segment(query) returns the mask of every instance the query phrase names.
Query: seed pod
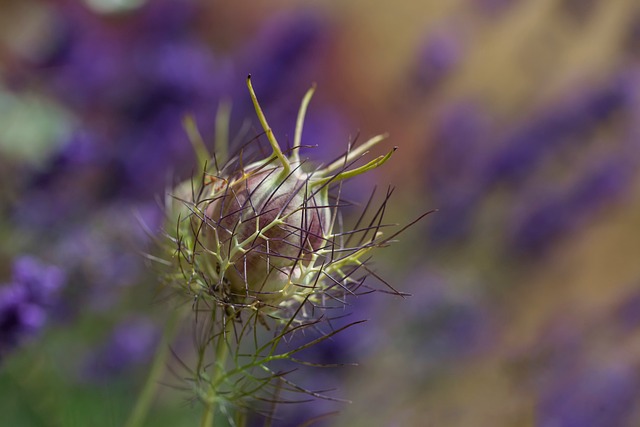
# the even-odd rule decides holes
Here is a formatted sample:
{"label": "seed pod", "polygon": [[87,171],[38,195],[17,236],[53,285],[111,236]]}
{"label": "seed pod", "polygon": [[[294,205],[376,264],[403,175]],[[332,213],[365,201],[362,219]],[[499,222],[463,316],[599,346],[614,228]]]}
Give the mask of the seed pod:
{"label": "seed pod", "polygon": [[[314,89],[309,90],[303,99],[298,118],[292,149],[289,158],[283,154],[266,120],[248,79],[248,85],[255,109],[273,151],[269,157],[244,166],[244,159],[238,158],[239,169],[230,172],[233,162],[227,162],[220,170],[217,166],[220,157],[210,157],[192,121],[185,123],[204,172],[200,180],[182,183],[173,192],[174,199],[183,203],[172,210],[178,220],[174,242],[179,245],[175,254],[182,286],[196,298],[211,298],[214,304],[227,306],[231,312],[237,312],[237,306],[268,307],[272,309],[292,307],[287,301],[311,299],[316,303],[335,290],[347,292],[350,287],[357,287],[361,282],[354,273],[360,269],[367,271],[362,259],[372,248],[386,244],[387,240],[379,239],[381,225],[348,232],[340,231],[339,236],[347,236],[346,243],[359,232],[361,236],[357,245],[342,246],[344,237],[337,237],[332,230],[339,208],[329,203],[329,186],[383,165],[391,156],[392,151],[353,169],[348,169],[385,137],[378,136],[347,152],[344,157],[322,168],[307,171],[298,156],[305,112]],[[367,236],[371,231],[373,238]]]}
{"label": "seed pod", "polygon": [[[224,276],[228,281],[233,294],[268,301],[280,300],[289,296],[295,291],[295,283],[302,271],[321,247],[325,245],[325,236],[329,229],[331,213],[321,192],[314,194],[306,174],[296,170],[285,174],[282,166],[251,169],[214,194],[212,200],[204,210],[206,219],[212,225],[203,230],[203,238],[207,245],[220,249],[228,254],[236,253],[228,259],[229,266],[223,266]],[[235,246],[243,246],[244,250],[234,251]]]}

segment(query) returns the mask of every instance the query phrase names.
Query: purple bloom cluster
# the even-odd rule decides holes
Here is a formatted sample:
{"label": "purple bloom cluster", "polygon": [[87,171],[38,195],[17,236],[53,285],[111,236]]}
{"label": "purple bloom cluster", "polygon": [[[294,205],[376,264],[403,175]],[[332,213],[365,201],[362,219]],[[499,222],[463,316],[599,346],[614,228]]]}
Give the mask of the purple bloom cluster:
{"label": "purple bloom cluster", "polygon": [[586,170],[573,185],[561,190],[554,189],[545,195],[524,200],[523,205],[518,207],[520,211],[514,218],[514,224],[509,238],[511,247],[521,252],[529,254],[540,254],[560,237],[574,230],[584,224],[588,218],[622,197],[630,188],[633,181],[634,168],[639,160],[619,154],[606,159],[601,159],[592,167]]}
{"label": "purple bloom cluster", "polygon": [[[449,366],[469,360],[469,358],[483,354],[490,350],[500,331],[491,316],[489,301],[479,293],[473,293],[456,290],[454,279],[445,272],[438,272],[428,269],[422,269],[408,278],[407,282],[411,286],[406,288],[413,296],[402,302],[403,316],[398,316],[390,313],[381,320],[371,320],[388,335],[383,345],[390,345],[403,355],[411,355],[412,366],[407,368],[414,380],[427,380]],[[479,292],[480,286],[473,286]]]}
{"label": "purple bloom cluster", "polygon": [[542,394],[537,410],[537,425],[543,426],[580,427],[598,427],[627,425],[634,411],[635,403],[640,395],[640,380],[635,369],[625,363],[612,363],[608,365],[586,368],[584,372],[579,372],[572,376],[564,375],[557,379],[555,386],[550,386]]}
{"label": "purple bloom cluster", "polygon": [[464,238],[471,230],[471,221],[475,213],[474,210],[484,195],[485,186],[482,180],[487,155],[483,153],[489,140],[488,136],[490,121],[474,104],[461,104],[442,110],[432,134],[433,151],[429,154],[432,160],[427,172],[427,185],[434,204],[443,214],[434,215],[429,222],[429,239],[434,242],[444,242]]}
{"label": "purple bloom cluster", "polygon": [[422,354],[426,358],[430,358],[434,367],[444,362],[475,354],[484,350],[496,332],[495,327],[492,323],[486,302],[470,294],[456,293],[449,279],[427,272],[413,284],[414,296],[409,302],[409,320],[406,325],[407,328],[414,328],[422,338],[415,343],[419,347],[414,349],[416,354]]}
{"label": "purple bloom cluster", "polygon": [[[502,135],[497,135],[496,126],[477,106],[467,104],[445,110],[436,123],[431,135],[433,145],[427,183],[434,204],[440,211],[428,224],[430,241],[443,243],[467,238],[472,231],[473,222],[487,197],[494,192],[509,192],[512,206],[503,208],[506,224],[512,224],[503,243],[516,253],[541,254],[555,241],[583,224],[604,206],[622,197],[630,187],[640,156],[635,141],[638,130],[636,116],[638,80],[632,73],[624,73],[599,86],[588,89],[544,110]],[[598,147],[602,145],[600,134],[606,128],[614,140],[608,143],[611,153],[604,156]],[[544,190],[555,179],[571,182],[563,185],[554,184],[552,190]],[[554,166],[564,171],[561,177],[548,173]],[[586,153],[592,153],[590,162],[585,160]]]}
{"label": "purple bloom cluster", "polygon": [[523,181],[539,168],[543,162],[568,146],[584,146],[595,131],[605,126],[618,115],[623,115],[635,106],[634,92],[637,91],[638,82],[636,78],[624,76],[620,77],[615,76],[612,80],[598,87],[581,91],[578,95],[543,111],[517,128],[498,143],[498,147],[487,166],[487,180],[489,185],[501,183],[509,185],[521,185]]}
{"label": "purple bloom cluster", "polygon": [[585,319],[569,309],[548,318],[531,344],[527,345],[519,355],[524,361],[519,372],[528,378],[521,377],[518,381],[524,391],[531,385],[536,398],[535,425],[548,426],[589,426],[637,425],[636,401],[640,396],[640,378],[637,372],[637,364],[632,348],[626,346],[638,329],[638,294],[637,289],[623,296],[618,303],[589,319]]}
{"label": "purple bloom cluster", "polygon": [[152,197],[165,185],[172,169],[186,171],[179,163],[189,164],[189,152],[180,123],[182,115],[193,111],[201,120],[206,116],[205,130],[209,130],[224,79],[220,79],[221,71],[211,52],[190,33],[190,25],[193,20],[189,1],[179,8],[187,10],[177,14],[177,2],[161,1],[131,17],[132,22],[115,26],[79,6],[68,5],[57,11],[61,33],[65,34],[56,50],[31,70],[31,79],[45,84],[59,102],[74,110],[82,120],[82,126],[49,165],[33,182],[34,191],[47,194],[50,201],[58,200],[60,193],[69,193],[69,185],[74,186],[73,197],[68,195],[65,214],[83,207],[90,209],[100,202],[119,197]]}
{"label": "purple bloom cluster", "polygon": [[51,313],[52,308],[56,305],[59,294],[66,282],[65,276],[62,270],[57,267],[44,264],[29,255],[15,259],[13,266],[13,274],[11,282],[0,287],[0,357],[29,338],[37,334],[45,325]]}

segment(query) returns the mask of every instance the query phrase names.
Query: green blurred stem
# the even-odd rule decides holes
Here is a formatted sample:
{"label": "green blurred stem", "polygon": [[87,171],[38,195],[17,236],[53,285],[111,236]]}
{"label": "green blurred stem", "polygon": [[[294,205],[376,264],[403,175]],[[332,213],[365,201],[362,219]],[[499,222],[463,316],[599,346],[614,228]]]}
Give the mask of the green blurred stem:
{"label": "green blurred stem", "polygon": [[133,409],[124,427],[137,427],[142,426],[148,413],[157,389],[160,379],[163,374],[167,357],[169,353],[170,345],[178,329],[179,321],[181,317],[180,310],[174,310],[166,323],[161,341],[158,346],[150,371],[143,388]]}
{"label": "green blurred stem", "polygon": [[211,382],[201,422],[200,427],[212,427],[216,408],[216,389],[225,373],[226,363],[229,351],[229,347],[227,343],[227,339],[233,330],[233,321],[231,316],[226,319],[226,323],[223,331],[219,335],[217,339],[216,346],[214,369],[215,369],[214,374],[211,378]]}
{"label": "green blurred stem", "polygon": [[247,415],[245,411],[239,410],[238,410],[236,414],[236,418],[235,422],[237,427],[242,427],[246,426],[246,419]]}

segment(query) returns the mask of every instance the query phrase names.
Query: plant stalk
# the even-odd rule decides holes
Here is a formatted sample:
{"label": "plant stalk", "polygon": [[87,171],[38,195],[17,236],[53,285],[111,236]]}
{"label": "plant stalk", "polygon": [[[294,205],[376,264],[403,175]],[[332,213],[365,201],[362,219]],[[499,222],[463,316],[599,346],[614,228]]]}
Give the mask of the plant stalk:
{"label": "plant stalk", "polygon": [[167,321],[162,338],[159,344],[148,376],[141,392],[138,397],[137,401],[124,426],[127,427],[139,427],[143,425],[153,400],[155,396],[160,379],[164,372],[165,364],[170,348],[170,344],[175,336],[181,315],[179,310],[174,310]]}
{"label": "plant stalk", "polygon": [[224,329],[219,335],[217,339],[216,346],[214,366],[214,373],[211,378],[209,392],[201,421],[200,427],[212,427],[214,419],[216,407],[216,388],[219,384],[221,379],[225,374],[226,362],[228,357],[229,349],[227,342],[229,336],[233,330],[233,323],[232,316],[226,317],[226,323]]}

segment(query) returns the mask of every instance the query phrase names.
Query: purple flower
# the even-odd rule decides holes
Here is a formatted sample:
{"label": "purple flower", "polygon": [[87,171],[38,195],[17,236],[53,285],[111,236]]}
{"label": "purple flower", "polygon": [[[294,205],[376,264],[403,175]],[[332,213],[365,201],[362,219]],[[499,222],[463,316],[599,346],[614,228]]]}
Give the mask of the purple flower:
{"label": "purple flower", "polygon": [[[555,241],[583,224],[604,206],[619,200],[629,189],[639,160],[635,119],[638,79],[631,71],[616,75],[601,86],[588,89],[539,113],[500,137],[488,115],[472,105],[461,105],[447,109],[437,118],[431,134],[432,149],[429,153],[427,184],[431,203],[440,210],[427,224],[429,240],[443,244],[468,237],[483,202],[491,193],[508,191],[514,203],[502,208],[506,222],[511,214],[511,229],[506,232],[506,246],[522,254],[541,254]],[[599,150],[601,128],[610,130],[614,151],[603,159]],[[547,171],[561,169],[565,179],[573,173],[569,183],[549,185],[554,178]],[[569,167],[554,168],[558,163],[567,164],[566,158],[578,158]],[[588,159],[590,152],[596,153],[592,159]],[[577,157],[576,152],[587,153]]]}
{"label": "purple flower", "polygon": [[[635,403],[640,395],[640,379],[633,364],[625,360],[608,357],[603,359],[602,349],[598,343],[602,337],[602,319],[591,322],[581,319],[570,312],[565,310],[547,321],[539,331],[538,337],[521,351],[528,368],[525,372],[533,389],[538,397],[536,408],[536,425],[565,427],[582,426],[589,427],[627,425],[635,411]],[[593,340],[596,339],[596,353],[593,359]],[[522,387],[527,387],[526,383],[521,382]]]}
{"label": "purple flower", "polygon": [[604,366],[593,366],[576,375],[569,375],[565,374],[557,377],[552,385],[543,391],[537,409],[537,425],[544,427],[604,427],[626,425],[633,413],[637,400],[640,395],[640,385],[637,373],[634,368],[623,363],[611,363]]}
{"label": "purple flower", "polygon": [[[235,61],[237,73],[227,94],[234,100],[234,109],[243,112],[236,118],[245,119],[254,115],[249,113],[253,108],[250,100],[246,95],[246,88],[242,79],[237,78],[238,73],[247,71],[252,73],[252,80],[263,107],[268,112],[270,124],[278,138],[284,143],[293,139],[296,118],[301,98],[314,82],[322,83],[323,75],[322,70],[330,40],[331,29],[330,24],[322,15],[308,10],[278,13],[268,18],[258,33],[237,55]],[[315,99],[311,108],[312,114],[308,114],[302,141],[303,145],[318,145],[321,152],[316,156],[312,150],[306,150],[313,157],[326,160],[325,150],[330,151],[339,146],[342,150],[349,134],[343,132],[346,120],[336,114],[335,106],[327,104],[320,99]]]}
{"label": "purple flower", "polygon": [[535,202],[528,206],[521,208],[520,218],[512,233],[511,242],[511,246],[521,249],[521,252],[532,254],[539,254],[567,230],[572,228],[575,223],[575,219],[572,215],[564,197],[562,194],[548,194],[540,196]]}
{"label": "purple flower", "polygon": [[162,225],[163,217],[159,207],[151,203],[141,205],[130,203],[107,206],[95,213],[83,223],[65,229],[64,237],[52,243],[51,249],[55,252],[55,256],[68,272],[73,275],[74,283],[91,284],[73,289],[79,291],[72,295],[74,299],[69,315],[79,308],[100,312],[110,309],[119,302],[124,289],[152,279],[144,274],[149,272],[143,264],[143,253],[148,251],[151,239],[148,233],[158,233]]}
{"label": "purple flower", "polygon": [[51,306],[55,301],[53,300],[60,292],[65,281],[65,275],[61,269],[57,267],[43,264],[34,258],[29,256],[24,256],[15,260],[13,267],[13,281],[25,289],[28,293],[31,302],[44,306]]}
{"label": "purple flower", "polygon": [[634,175],[634,166],[638,161],[632,157],[616,155],[598,162],[595,166],[585,171],[573,185],[566,189],[562,190],[555,189],[545,195],[525,199],[525,203],[518,210],[514,227],[511,233],[510,242],[511,247],[521,253],[534,255],[541,254],[557,239],[573,231],[582,225],[590,218],[604,207],[619,199],[632,184]]}
{"label": "purple flower", "polygon": [[434,244],[444,244],[459,241],[469,236],[473,228],[473,222],[481,195],[471,189],[457,193],[453,192],[444,199],[440,200],[434,200],[434,205],[438,207],[438,212],[429,221],[427,234],[430,242]]}
{"label": "purple flower", "polygon": [[499,182],[511,185],[518,185],[542,164],[544,160],[569,144],[582,144],[587,137],[614,115],[628,109],[632,101],[630,83],[636,82],[625,78],[617,78],[608,84],[585,92],[571,100],[549,108],[515,130],[499,144],[500,148],[494,153],[493,158],[489,161],[485,175],[488,182],[494,184]]}
{"label": "purple flower", "polygon": [[[240,69],[252,70],[254,83],[257,89],[261,87],[259,95],[262,103],[271,104],[288,99],[281,94],[292,90],[296,86],[291,83],[303,84],[302,91],[307,88],[314,77],[307,77],[301,81],[300,76],[308,76],[318,63],[322,56],[322,51],[328,40],[328,25],[315,13],[308,11],[298,11],[294,12],[278,14],[270,18],[253,41],[246,47],[239,60]],[[294,106],[297,110],[297,101]]]}
{"label": "purple flower", "polygon": [[[449,279],[434,272],[425,269],[416,272],[404,282],[411,284],[407,290],[413,294],[406,301],[402,301],[403,313],[388,333],[392,344],[405,354],[412,354],[415,361],[411,369],[412,374],[418,376],[430,376],[443,367],[482,353],[492,346],[496,333],[496,326],[491,319],[489,307],[483,296],[455,291]],[[388,315],[381,326],[390,322]]]}
{"label": "purple flower", "polygon": [[476,207],[484,193],[483,181],[479,178],[482,172],[486,157],[483,153],[488,138],[489,120],[478,107],[472,104],[460,104],[444,110],[437,121],[431,136],[433,148],[430,153],[430,162],[427,174],[428,192],[433,199],[433,204],[440,210],[428,223],[428,233],[430,240],[440,243],[456,240],[466,237],[470,231]]}
{"label": "purple flower", "polygon": [[151,39],[175,39],[189,33],[192,29],[199,12],[197,2],[191,1],[158,0],[145,7],[141,12],[138,31],[145,34],[148,34]]}
{"label": "purple flower", "polygon": [[414,89],[416,87],[424,93],[428,93],[435,89],[458,64],[460,61],[462,53],[462,49],[456,33],[448,31],[437,31],[429,34],[419,51],[416,65],[413,73],[415,82]]}
{"label": "purple flower", "polygon": [[[60,199],[52,195],[47,202],[76,207],[123,197],[152,197],[162,192],[172,174],[191,173],[184,165],[191,163],[191,151],[180,122],[184,114],[191,113],[209,119],[200,123],[205,134],[211,134],[211,127],[221,88],[226,86],[227,75],[221,72],[211,49],[196,38],[189,24],[194,18],[193,5],[160,0],[148,5],[129,17],[130,25],[117,25],[82,8],[70,5],[59,6],[56,12],[65,35],[63,52],[51,65],[30,70],[32,78],[46,84],[62,103],[76,112],[83,124],[45,171],[38,173],[35,178],[37,190],[46,195],[58,187],[64,187],[65,196]],[[79,191],[69,189],[77,186]]]}
{"label": "purple flower", "polygon": [[447,185],[464,186],[477,179],[477,175],[483,171],[485,156],[483,152],[489,139],[490,123],[489,117],[483,112],[481,106],[469,103],[460,103],[443,109],[437,119],[430,136],[433,149],[429,154],[431,162],[428,172],[428,182],[432,191],[447,191],[443,187]]}
{"label": "purple flower", "polygon": [[36,321],[34,325],[33,313],[27,313],[29,305],[25,289],[13,284],[3,286],[0,290],[0,354],[3,354],[18,344],[24,335],[30,335],[34,330],[39,328],[41,322]]}
{"label": "purple flower", "polygon": [[66,279],[64,274],[59,268],[43,264],[30,256],[24,256],[14,260],[12,282],[0,288],[0,357],[29,338],[34,336],[45,326],[51,310],[57,303],[59,294]]}
{"label": "purple flower", "polygon": [[450,299],[441,301],[437,306],[418,314],[420,310],[416,310],[406,325],[409,334],[415,334],[415,340],[419,347],[413,350],[420,354],[423,358],[438,363],[472,354],[485,346],[484,340],[488,337],[488,315],[479,304],[473,301],[457,300]]}

